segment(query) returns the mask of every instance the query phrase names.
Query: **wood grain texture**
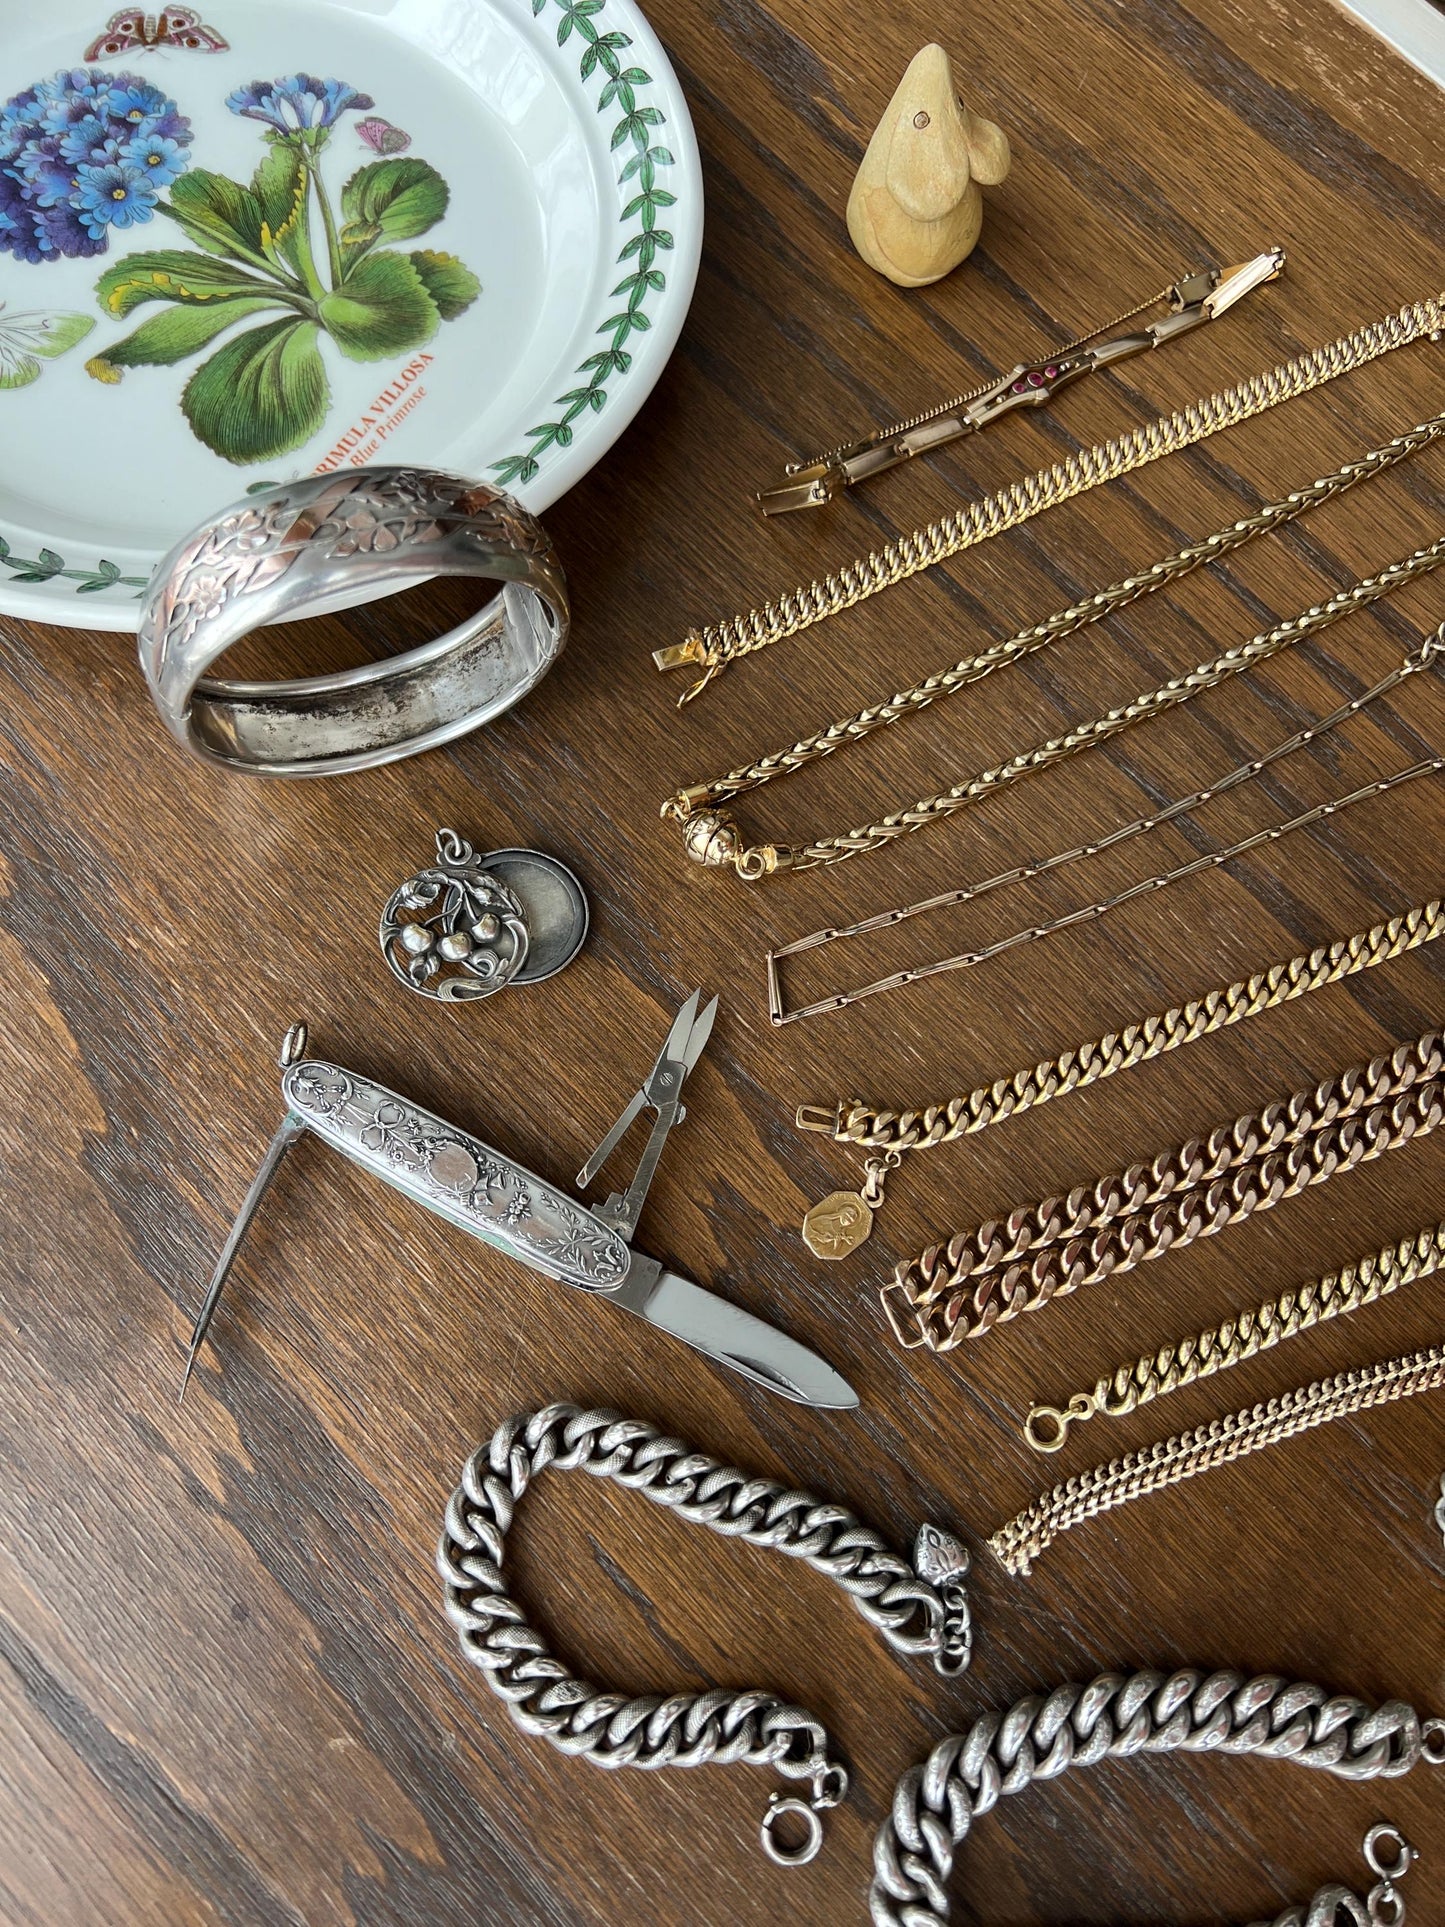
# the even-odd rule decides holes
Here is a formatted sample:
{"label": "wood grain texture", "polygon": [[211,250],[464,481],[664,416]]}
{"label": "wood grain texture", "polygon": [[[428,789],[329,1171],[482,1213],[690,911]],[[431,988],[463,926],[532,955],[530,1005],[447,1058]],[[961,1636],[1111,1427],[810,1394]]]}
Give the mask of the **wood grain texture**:
{"label": "wood grain texture", "polygon": [[[1035,1460],[1016,1431],[1027,1404],[1439,1217],[1445,1141],[1421,1142],[1240,1229],[941,1360],[901,1355],[886,1337],[874,1289],[895,1258],[940,1234],[1174,1143],[1440,1022],[1445,958],[1429,950],[911,1165],[864,1255],[824,1269],[796,1235],[803,1206],[853,1171],[844,1153],[791,1129],[798,1101],[916,1103],[972,1085],[1438,893],[1445,795],[1429,783],[992,970],[777,1034],[764,1021],[760,956],[767,942],[974,877],[1193,787],[1371,682],[1445,612],[1445,581],[1426,582],[1187,709],[882,857],[755,890],[685,869],[661,797],[967,653],[1440,409],[1444,350],[1421,346],[1004,537],[737,671],[679,717],[649,650],[952,504],[1445,285],[1441,96],[1327,0],[1050,0],[985,13],[664,0],[653,10],[692,99],[706,166],[710,225],[696,304],[670,371],[613,456],[547,516],[576,592],[574,645],[523,709],[447,753],[324,784],[229,780],[174,753],[155,725],[125,639],[0,623],[0,1051],[4,1342],[0,1349],[0,1917],[19,1926],[700,1927],[861,1921],[871,1841],[898,1771],[982,1706],[1115,1664],[1234,1663],[1445,1710],[1445,1553],[1429,1516],[1445,1454],[1439,1398],[1349,1422],[1070,1534],[1025,1582],[979,1567],[975,1669],[954,1686],[888,1656],[828,1583],[574,1478],[543,1481],[516,1526],[517,1590],[570,1661],[624,1689],[767,1684],[824,1717],[856,1771],[818,1862],[784,1875],[756,1851],[766,1774],[601,1775],[520,1737],[454,1649],[430,1560],[462,1458],[506,1414],[564,1396],[642,1414],[718,1454],[846,1501],[906,1545],[923,1517],[986,1533],[1057,1475],[1318,1375],[1441,1337],[1436,1281]],[[311,1146],[292,1157],[265,1204],[184,1409],[174,1391],[197,1294],[276,1116],[275,1042],[304,1013],[317,1044],[565,1180],[629,1091],[680,996],[700,981],[726,1004],[643,1220],[643,1244],[814,1344],[859,1385],[863,1409],[846,1419],[789,1408],[612,1312],[510,1267]],[[993,1925],[1257,1919],[1355,1869],[1364,1826],[1394,1817],[1422,1847],[1411,1918],[1445,1922],[1445,1829],[1438,1783],[1349,1788],[1277,1767],[1202,1760],[1107,1769],[1003,1805],[961,1856],[955,1918]],[[864,819],[1184,668],[1441,533],[1442,451],[749,806],[777,836]],[[1282,241],[1289,276],[1215,328],[811,518],[764,527],[748,496],[781,462],[1043,350],[1191,264],[1243,258]],[[565,977],[465,1013],[400,996],[374,955],[376,908],[445,821],[486,845],[537,843],[576,865],[593,894],[593,939]],[[909,296],[884,284],[847,247],[842,207],[868,135],[911,53],[944,37],[969,102],[1010,130],[1015,164],[961,273]],[[1445,741],[1445,690],[1417,677],[1398,701],[1195,820],[909,940],[996,934],[1303,806]],[[465,588],[434,588],[269,639],[244,653],[257,672],[385,650],[468,606]]]}

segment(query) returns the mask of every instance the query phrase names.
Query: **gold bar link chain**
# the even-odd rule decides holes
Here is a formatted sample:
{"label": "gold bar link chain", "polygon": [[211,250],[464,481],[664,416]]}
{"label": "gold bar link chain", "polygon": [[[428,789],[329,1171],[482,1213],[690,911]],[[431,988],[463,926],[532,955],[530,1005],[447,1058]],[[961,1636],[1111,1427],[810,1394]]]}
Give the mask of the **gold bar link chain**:
{"label": "gold bar link chain", "polygon": [[1090,1519],[1328,1423],[1445,1385],[1445,1347],[1436,1346],[1323,1379],[1132,1453],[1055,1486],[993,1534],[986,1542],[1007,1572],[1027,1576],[1039,1555],[1061,1534]]}
{"label": "gold bar link chain", "polygon": [[680,700],[695,698],[728,663],[791,636],[1060,503],[1277,406],[1422,337],[1438,335],[1445,323],[1444,295],[1405,306],[1396,313],[1126,434],[1074,455],[1007,488],[888,543],[859,560],[737,617],[692,631],[680,645],[654,652],[659,669],[698,665],[704,672]]}
{"label": "gold bar link chain", "polygon": [[1121,1418],[1160,1397],[1235,1366],[1324,1322],[1357,1311],[1445,1267],[1445,1226],[1444,1222],[1420,1231],[1298,1289],[1266,1301],[1213,1328],[1144,1355],[1097,1381],[1091,1391],[1072,1395],[1062,1407],[1033,1405],[1022,1429],[1027,1442],[1038,1452],[1051,1453],[1062,1449],[1073,1425],[1098,1417]]}
{"label": "gold bar link chain", "polygon": [[1441,631],[1380,682],[1318,721],[1206,786],[1096,840],[1002,872],[980,882],[868,918],[849,926],[828,928],[769,951],[766,958],[769,1017],[774,1027],[840,1010],[872,997],[944,974],[973,969],[1019,947],[1046,940],[1067,929],[1098,921],[1135,901],[1214,868],[1222,868],[1249,853],[1445,767],[1445,758],[1433,756],[1165,871],[1155,873],[1115,893],[1038,924],[1027,925],[983,946],[901,969],[881,978],[803,1005],[786,1006],[780,963],[801,953],[894,926],[926,913],[967,903],[999,887],[1018,883],[1108,850],[1181,817],[1259,776],[1262,772],[1357,714],[1438,659],[1445,648],[1445,624]]}

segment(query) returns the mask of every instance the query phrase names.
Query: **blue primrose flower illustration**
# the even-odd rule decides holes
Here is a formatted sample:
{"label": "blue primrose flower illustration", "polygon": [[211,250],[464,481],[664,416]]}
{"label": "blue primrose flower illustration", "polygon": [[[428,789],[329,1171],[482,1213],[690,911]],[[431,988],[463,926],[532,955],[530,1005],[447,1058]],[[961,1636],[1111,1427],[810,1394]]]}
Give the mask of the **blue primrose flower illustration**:
{"label": "blue primrose flower illustration", "polygon": [[282,136],[332,127],[345,110],[365,111],[375,106],[372,98],[343,82],[298,74],[268,82],[256,81],[231,93],[226,104],[234,114],[263,121]]}
{"label": "blue primrose flower illustration", "polygon": [[[109,230],[164,215],[194,247],[130,253],[102,273],[95,289],[104,314],[121,320],[149,306],[139,325],[84,364],[91,377],[113,385],[129,368],[177,365],[207,351],[181,391],[181,408],[195,436],[212,451],[237,465],[268,461],[302,446],[322,429],[332,402],[323,342],[351,362],[381,361],[420,347],[477,300],[482,284],[454,255],[404,246],[437,225],[447,211],[451,192],[441,174],[422,159],[393,155],[363,165],[346,180],[335,202],[321,174],[324,152],[342,115],[372,109],[372,97],[343,81],[298,73],[240,87],[226,99],[231,112],[264,128],[265,153],[248,184],[188,164],[188,128],[171,126],[164,108],[130,76],[117,81],[107,101],[39,139],[60,141],[91,118],[130,128],[117,151],[92,149],[54,213],[77,221],[93,252]],[[52,194],[63,164],[58,148],[38,147],[29,165],[40,193]],[[21,181],[17,174],[9,202],[0,173],[0,241]],[[66,228],[63,242],[70,252],[84,251]]]}
{"label": "blue primrose flower illustration", "polygon": [[63,70],[12,97],[0,109],[0,248],[20,261],[36,263],[105,253],[111,229],[125,229],[152,219],[161,189],[173,185],[189,167],[191,123],[162,91],[138,76],[83,69]]}
{"label": "blue primrose flower illustration", "polygon": [[143,168],[118,160],[105,165],[82,164],[79,169],[79,212],[82,223],[97,237],[110,225],[123,228],[150,219],[158,198]]}

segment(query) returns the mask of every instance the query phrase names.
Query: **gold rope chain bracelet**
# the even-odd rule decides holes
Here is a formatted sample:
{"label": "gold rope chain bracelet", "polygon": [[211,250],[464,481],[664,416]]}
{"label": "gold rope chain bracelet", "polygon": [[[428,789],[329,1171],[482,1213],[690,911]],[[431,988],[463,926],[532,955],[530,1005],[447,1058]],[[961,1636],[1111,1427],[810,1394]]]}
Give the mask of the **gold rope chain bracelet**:
{"label": "gold rope chain bracelet", "polygon": [[[1280,527],[1439,441],[1445,434],[1445,413],[1419,424],[1316,481],[1130,575],[876,706],[865,708],[790,746],[711,781],[678,791],[662,806],[661,815],[682,824],[685,854],[708,868],[730,868],[749,883],[776,873],[838,862],[879,848],[972,801],[978,784],[994,787],[1011,778],[996,770],[865,826],[797,848],[769,843],[749,846],[725,801],[803,768],[984,679],[988,675],[1148,595],[1264,533]],[[1189,679],[1194,694],[1213,665],[1201,665]],[[1272,652],[1262,639],[1256,639],[1252,661]],[[1233,651],[1220,662],[1220,676],[1236,665]]]}
{"label": "gold rope chain bracelet", "polygon": [[914,1110],[881,1110],[856,1099],[827,1108],[805,1105],[796,1110],[796,1128],[871,1151],[860,1192],[835,1191],[813,1208],[805,1219],[804,1236],[816,1256],[840,1260],[866,1240],[883,1199],[883,1181],[905,1154],[948,1144],[1077,1091],[1428,945],[1445,935],[1445,899],[1431,899],[1389,919],[1187,1001],[962,1095]]}
{"label": "gold rope chain bracelet", "polygon": [[1398,312],[1112,440],[1099,444],[887,544],[857,561],[733,619],[695,629],[679,644],[653,652],[659,670],[695,665],[704,671],[680,701],[692,700],[730,662],[792,636],[992,536],[1019,525],[1047,509],[1249,419],[1423,337],[1437,338],[1445,322],[1445,294],[1404,306]]}
{"label": "gold rope chain bracelet", "polygon": [[1100,1378],[1089,1392],[1075,1393],[1060,1407],[1034,1404],[1022,1428],[1027,1443],[1042,1454],[1062,1450],[1072,1427],[1097,1417],[1122,1418],[1160,1397],[1231,1368],[1325,1322],[1370,1305],[1445,1268],[1445,1225],[1444,1221],[1406,1237],[1294,1291],[1283,1293],[1214,1327],[1158,1349]]}

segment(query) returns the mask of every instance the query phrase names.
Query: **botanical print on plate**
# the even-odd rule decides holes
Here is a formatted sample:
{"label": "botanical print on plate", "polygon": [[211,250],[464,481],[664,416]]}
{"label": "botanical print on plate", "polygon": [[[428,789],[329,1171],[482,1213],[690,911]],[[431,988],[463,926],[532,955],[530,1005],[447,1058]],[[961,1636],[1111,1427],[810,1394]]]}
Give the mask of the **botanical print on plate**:
{"label": "botanical print on plate", "polygon": [[[135,593],[189,515],[284,475],[410,455],[487,476],[543,508],[589,469],[626,425],[665,363],[692,292],[701,223],[696,147],[684,97],[637,0],[300,0],[233,5],[230,0],[47,0],[0,15],[0,447],[0,611],[80,626],[133,627]],[[94,450],[127,447],[127,488]]]}
{"label": "botanical print on plate", "polygon": [[239,322],[274,316],[231,336],[190,375],[180,402],[194,434],[217,454],[238,465],[272,459],[302,445],[323,428],[332,394],[318,342],[324,333],[346,358],[365,363],[416,349],[469,307],[481,290],[477,276],[453,255],[429,250],[400,251],[389,243],[413,241],[443,219],[450,192],[441,174],[421,159],[392,157],[364,165],[343,184],[337,209],[321,176],[321,157],[342,114],[371,109],[372,98],[339,80],[296,74],[238,88],[225,102],[231,112],[262,124],[267,151],[248,185],[196,167],[176,176],[170,197],[154,204],[201,252],[169,250],[132,254],[102,274],[95,290],[106,315],[123,319],[148,302],[164,307],[85,364],[97,381],[118,382],[124,369],[186,362]]}
{"label": "botanical print on plate", "polygon": [[22,263],[43,263],[107,253],[112,233],[151,221],[162,191],[179,180],[190,160],[191,124],[161,90],[137,75],[80,68],[58,73],[11,97],[0,110],[0,248]]}
{"label": "botanical print on plate", "polygon": [[0,390],[21,388],[36,381],[43,371],[43,362],[62,356],[92,330],[95,324],[93,317],[75,312],[6,312],[6,304],[0,300]]}

